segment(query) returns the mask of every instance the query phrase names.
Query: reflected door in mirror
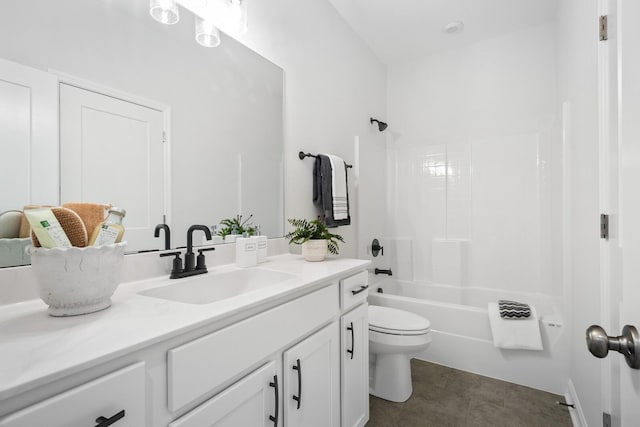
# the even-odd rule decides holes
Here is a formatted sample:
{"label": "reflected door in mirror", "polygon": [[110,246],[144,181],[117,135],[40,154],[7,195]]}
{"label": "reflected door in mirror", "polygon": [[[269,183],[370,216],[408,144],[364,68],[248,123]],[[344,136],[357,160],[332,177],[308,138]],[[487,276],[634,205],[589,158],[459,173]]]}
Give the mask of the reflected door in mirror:
{"label": "reflected door in mirror", "polygon": [[0,152],[2,156],[0,167],[0,182],[2,186],[2,196],[0,200],[0,212],[15,209],[20,210],[27,204],[58,204],[58,174],[57,125],[58,81],[54,75],[0,58]]}
{"label": "reflected door in mirror", "polygon": [[123,222],[126,230],[124,240],[128,242],[127,251],[141,250],[156,246],[158,242],[153,238],[155,225],[163,222],[165,197],[164,180],[163,113],[157,110],[65,84],[60,84],[60,91],[61,202],[93,202],[111,204],[126,209],[127,215]]}

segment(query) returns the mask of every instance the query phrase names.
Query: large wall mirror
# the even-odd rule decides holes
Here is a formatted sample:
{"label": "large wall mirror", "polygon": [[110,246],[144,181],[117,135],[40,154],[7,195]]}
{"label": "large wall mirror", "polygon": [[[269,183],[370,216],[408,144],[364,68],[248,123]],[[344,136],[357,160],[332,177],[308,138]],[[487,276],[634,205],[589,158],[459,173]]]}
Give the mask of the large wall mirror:
{"label": "large wall mirror", "polygon": [[[131,250],[163,249],[164,239],[153,239],[153,226],[164,221],[171,225],[172,247],[184,246],[187,229],[192,224],[216,225],[224,218],[253,215],[252,220],[269,237],[281,237],[284,231],[283,192],[283,70],[223,33],[221,46],[214,48],[202,47],[194,41],[194,15],[182,8],[180,22],[174,25],[162,25],[150,18],[147,0],[5,0],[0,18],[0,57],[8,64],[26,67],[54,79],[55,112],[39,124],[35,132],[45,133],[45,151],[34,150],[34,143],[11,137],[12,129],[1,128],[17,123],[16,117],[27,117],[30,113],[12,108],[12,102],[0,106],[0,147],[4,172],[1,183],[0,212],[30,204],[56,204],[78,201],[110,203],[132,210],[125,220]],[[146,127],[147,119],[110,110],[112,102],[122,101],[158,113],[156,127]],[[138,200],[155,194],[161,212],[135,207]],[[110,187],[107,200],[92,197],[91,189]],[[87,150],[87,140],[97,147],[92,160],[81,157]],[[101,115],[104,120],[91,133],[86,123]],[[146,154],[157,138],[162,151],[159,156]],[[79,117],[67,112],[74,103],[84,106]],[[142,145],[130,142],[130,134],[147,138]],[[68,143],[81,128],[81,145]],[[24,92],[28,98],[34,92],[28,88]]]}

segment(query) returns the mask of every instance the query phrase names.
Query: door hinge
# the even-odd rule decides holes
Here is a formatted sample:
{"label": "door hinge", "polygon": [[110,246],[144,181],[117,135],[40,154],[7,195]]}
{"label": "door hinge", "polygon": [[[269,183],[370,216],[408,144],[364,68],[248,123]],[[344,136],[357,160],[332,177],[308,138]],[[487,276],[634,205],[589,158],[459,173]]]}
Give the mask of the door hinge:
{"label": "door hinge", "polygon": [[600,217],[600,238],[608,240],[609,236],[609,215],[605,214],[601,214]]}
{"label": "door hinge", "polygon": [[599,18],[599,39],[600,41],[604,41],[608,40],[608,16],[606,15],[601,15]]}
{"label": "door hinge", "polygon": [[603,427],[612,427],[611,415],[609,413],[603,412]]}

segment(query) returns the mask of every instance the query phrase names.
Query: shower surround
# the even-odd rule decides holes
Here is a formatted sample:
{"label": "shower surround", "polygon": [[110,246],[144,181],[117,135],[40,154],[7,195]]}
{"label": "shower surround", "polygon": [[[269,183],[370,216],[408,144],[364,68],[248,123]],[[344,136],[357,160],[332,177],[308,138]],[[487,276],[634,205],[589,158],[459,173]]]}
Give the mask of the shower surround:
{"label": "shower surround", "polygon": [[391,239],[411,240],[413,271],[398,272],[408,279],[443,282],[442,278],[453,281],[447,284],[540,293],[558,296],[563,294],[561,280],[561,230],[559,222],[562,192],[562,168],[559,108],[556,85],[556,54],[553,22],[450,51],[445,51],[413,63],[391,66],[389,70],[389,122],[393,124],[387,144],[389,198],[387,234]]}
{"label": "shower surround", "polygon": [[[393,305],[434,318],[437,339],[421,358],[559,393],[567,382],[566,306],[567,286],[562,280],[562,205],[563,197],[562,118],[557,85],[558,75],[555,23],[551,22],[498,37],[474,42],[454,50],[442,51],[417,61],[388,66],[388,103],[387,174],[388,190],[385,259],[375,258],[376,267],[393,267],[395,281],[386,281],[390,296],[372,295],[370,302]],[[547,346],[543,352],[494,349],[485,307],[466,303],[469,295],[495,295],[494,299],[516,297],[540,306],[544,340]],[[445,289],[465,297],[455,301],[444,302],[430,292]],[[451,322],[442,319],[458,319],[455,330],[451,330]],[[521,374],[523,370],[545,374],[529,376]]]}

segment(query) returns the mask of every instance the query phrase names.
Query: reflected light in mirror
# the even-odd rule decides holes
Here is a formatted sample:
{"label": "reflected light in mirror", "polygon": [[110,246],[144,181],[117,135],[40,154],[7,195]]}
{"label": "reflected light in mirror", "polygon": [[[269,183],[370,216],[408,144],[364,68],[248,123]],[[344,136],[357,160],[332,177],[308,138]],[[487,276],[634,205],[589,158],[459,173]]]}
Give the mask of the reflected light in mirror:
{"label": "reflected light in mirror", "polygon": [[150,0],[150,13],[153,18],[157,21],[164,24],[176,24],[179,20],[179,9],[177,5],[176,0]]}
{"label": "reflected light in mirror", "polygon": [[196,16],[199,16],[215,25],[217,29],[231,35],[236,35],[246,33],[248,29],[247,18],[248,4],[246,0],[209,0],[205,1],[197,0],[178,0],[179,4],[187,9],[192,11]]}

